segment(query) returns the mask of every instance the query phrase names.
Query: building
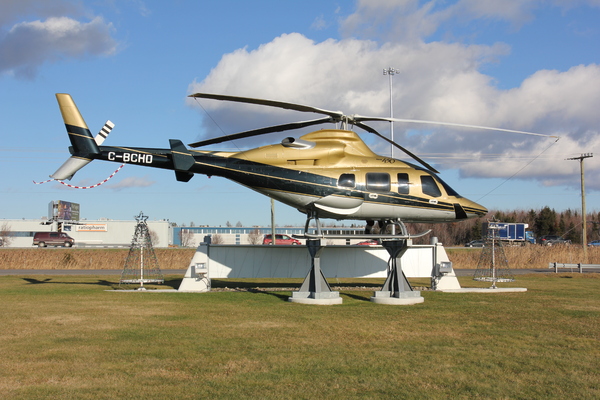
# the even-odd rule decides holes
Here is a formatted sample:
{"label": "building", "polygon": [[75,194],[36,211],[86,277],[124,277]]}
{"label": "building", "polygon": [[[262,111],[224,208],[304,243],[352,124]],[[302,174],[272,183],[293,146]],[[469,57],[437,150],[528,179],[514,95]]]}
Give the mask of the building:
{"label": "building", "polygon": [[[59,229],[75,239],[75,246],[96,246],[119,247],[128,247],[131,243],[137,223],[135,220],[129,221],[106,220],[92,221],[83,220],[76,222],[63,222],[60,228],[58,223],[43,219],[37,220],[26,220],[0,220],[0,226],[10,231],[10,237],[4,247],[31,247],[33,243],[33,237],[36,232],[56,231]],[[172,232],[169,220],[161,220],[157,221],[146,221],[152,235],[155,247],[167,247],[172,244]]]}
{"label": "building", "polygon": [[[166,247],[173,246],[194,248],[204,241],[206,236],[211,236],[214,244],[216,238],[222,244],[235,244],[239,245],[262,244],[264,234],[271,234],[271,227],[212,227],[208,226],[186,227],[175,226],[167,220],[160,220],[154,221],[148,220],[147,224],[152,235],[155,247]],[[85,220],[74,222],[62,222],[60,229],[75,239],[75,247],[128,247],[131,243],[137,222],[135,220],[125,221],[104,219],[99,221]],[[14,220],[2,219],[0,223],[0,230],[4,225],[10,232],[10,236],[3,247],[31,247],[33,243],[33,237],[36,232],[53,231],[59,230],[59,224],[46,219],[30,220]],[[360,234],[364,232],[364,228],[329,228],[322,228],[325,234],[340,234],[349,235]],[[301,235],[304,231],[304,227],[276,227],[276,234],[295,235]],[[325,244],[334,245],[354,244],[364,239],[349,240],[344,239],[327,239]]]}

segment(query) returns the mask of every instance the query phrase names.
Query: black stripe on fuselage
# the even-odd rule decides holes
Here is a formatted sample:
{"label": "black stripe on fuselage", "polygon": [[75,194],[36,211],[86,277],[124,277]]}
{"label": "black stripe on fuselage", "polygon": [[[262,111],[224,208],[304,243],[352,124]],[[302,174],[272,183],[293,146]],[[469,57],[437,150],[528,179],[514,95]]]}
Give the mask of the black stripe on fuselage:
{"label": "black stripe on fuselage", "polygon": [[[225,157],[208,153],[194,153],[195,164],[190,168],[189,172],[213,176],[220,176],[261,192],[274,191],[313,197],[317,200],[330,195],[364,199],[365,203],[384,205],[397,205],[423,209],[443,211],[454,211],[453,203],[442,202],[430,203],[428,199],[407,195],[403,195],[393,192],[375,192],[365,191],[364,184],[352,189],[338,187],[336,178],[305,171],[287,168],[230,157]],[[116,162],[123,162],[121,155],[125,153],[136,154],[153,154],[152,164],[131,162],[132,164],[163,169],[174,169],[170,149],[101,146],[99,155],[93,158]],[[371,193],[377,193],[377,199],[369,198]],[[113,156],[109,157],[112,152]]]}
{"label": "black stripe on fuselage", "polygon": [[425,199],[414,196],[402,195],[392,192],[377,192],[377,199],[370,199],[368,194],[373,192],[366,191],[360,186],[353,189],[338,187],[336,178],[309,172],[232,158],[220,157],[212,155],[206,156],[195,155],[196,163],[191,171],[203,174],[221,176],[246,186],[254,188],[294,194],[313,196],[317,199],[325,196],[334,195],[364,199],[365,203],[388,205],[399,205],[426,209],[446,211],[454,211],[453,203],[439,202],[434,204]]}

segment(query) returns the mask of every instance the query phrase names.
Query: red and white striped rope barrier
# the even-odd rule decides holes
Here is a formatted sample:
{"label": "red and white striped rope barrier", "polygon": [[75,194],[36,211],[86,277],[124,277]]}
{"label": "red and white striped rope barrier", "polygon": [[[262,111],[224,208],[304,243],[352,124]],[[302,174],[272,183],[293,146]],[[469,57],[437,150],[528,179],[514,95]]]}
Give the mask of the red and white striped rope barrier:
{"label": "red and white striped rope barrier", "polygon": [[[58,180],[58,182],[68,187],[78,189],[89,189],[94,188],[100,186],[105,183],[113,177],[118,172],[123,168],[125,164],[121,164],[111,175],[102,181],[96,184],[91,186],[87,186],[83,187],[79,186],[71,185],[61,180]],[[40,182],[33,181],[34,184],[41,184],[50,182],[56,180],[54,179],[44,181]]]}

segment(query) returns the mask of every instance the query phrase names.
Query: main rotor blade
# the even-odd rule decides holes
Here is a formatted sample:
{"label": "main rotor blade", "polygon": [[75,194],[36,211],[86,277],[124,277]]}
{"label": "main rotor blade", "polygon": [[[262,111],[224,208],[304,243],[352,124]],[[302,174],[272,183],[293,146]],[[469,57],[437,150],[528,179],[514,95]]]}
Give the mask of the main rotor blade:
{"label": "main rotor blade", "polygon": [[445,126],[458,127],[486,130],[505,132],[522,134],[553,138],[560,138],[559,136],[542,134],[538,133],[523,131],[500,128],[491,127],[474,125],[457,123],[443,122],[423,120],[379,117],[373,117],[353,116],[354,120],[358,122],[361,121],[377,121],[400,122],[420,124],[425,124]]}
{"label": "main rotor blade", "polygon": [[285,124],[252,130],[205,140],[193,143],[187,145],[190,147],[195,148],[223,142],[266,134],[270,133],[296,129],[318,124],[331,122],[330,116],[318,119]]}
{"label": "main rotor blade", "polygon": [[401,150],[422,165],[427,169],[435,173],[440,173],[438,171],[426,162],[405,148],[399,145],[393,141],[382,135],[374,129],[360,122],[355,122],[355,125],[371,133],[372,133]]}
{"label": "main rotor blade", "polygon": [[263,99],[249,98],[237,96],[215,94],[203,93],[196,93],[188,96],[188,97],[201,98],[244,103],[268,106],[304,112],[310,112],[328,115],[336,120],[336,121],[342,118],[344,114],[339,111],[333,111],[292,103],[271,100]]}

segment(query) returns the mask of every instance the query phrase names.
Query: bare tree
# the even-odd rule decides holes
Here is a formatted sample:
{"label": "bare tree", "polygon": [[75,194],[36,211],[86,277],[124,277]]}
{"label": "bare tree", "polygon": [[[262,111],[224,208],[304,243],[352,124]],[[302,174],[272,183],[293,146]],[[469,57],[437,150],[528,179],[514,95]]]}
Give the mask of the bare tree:
{"label": "bare tree", "polygon": [[224,244],[224,239],[221,235],[217,234],[213,234],[211,237],[211,243],[214,244]]}
{"label": "bare tree", "polygon": [[193,243],[194,235],[192,231],[188,229],[181,229],[179,232],[179,236],[180,242],[182,247],[192,247]]}
{"label": "bare tree", "polygon": [[4,222],[0,228],[0,246],[8,246],[12,242],[14,235],[12,231],[11,226],[6,222]]}
{"label": "bare tree", "polygon": [[253,229],[248,235],[248,243],[253,245],[257,245],[262,243],[262,235],[261,235],[259,230],[257,229]]}
{"label": "bare tree", "polygon": [[159,241],[159,236],[155,231],[148,229],[150,230],[148,230],[152,245],[153,246],[157,246],[160,240]]}

